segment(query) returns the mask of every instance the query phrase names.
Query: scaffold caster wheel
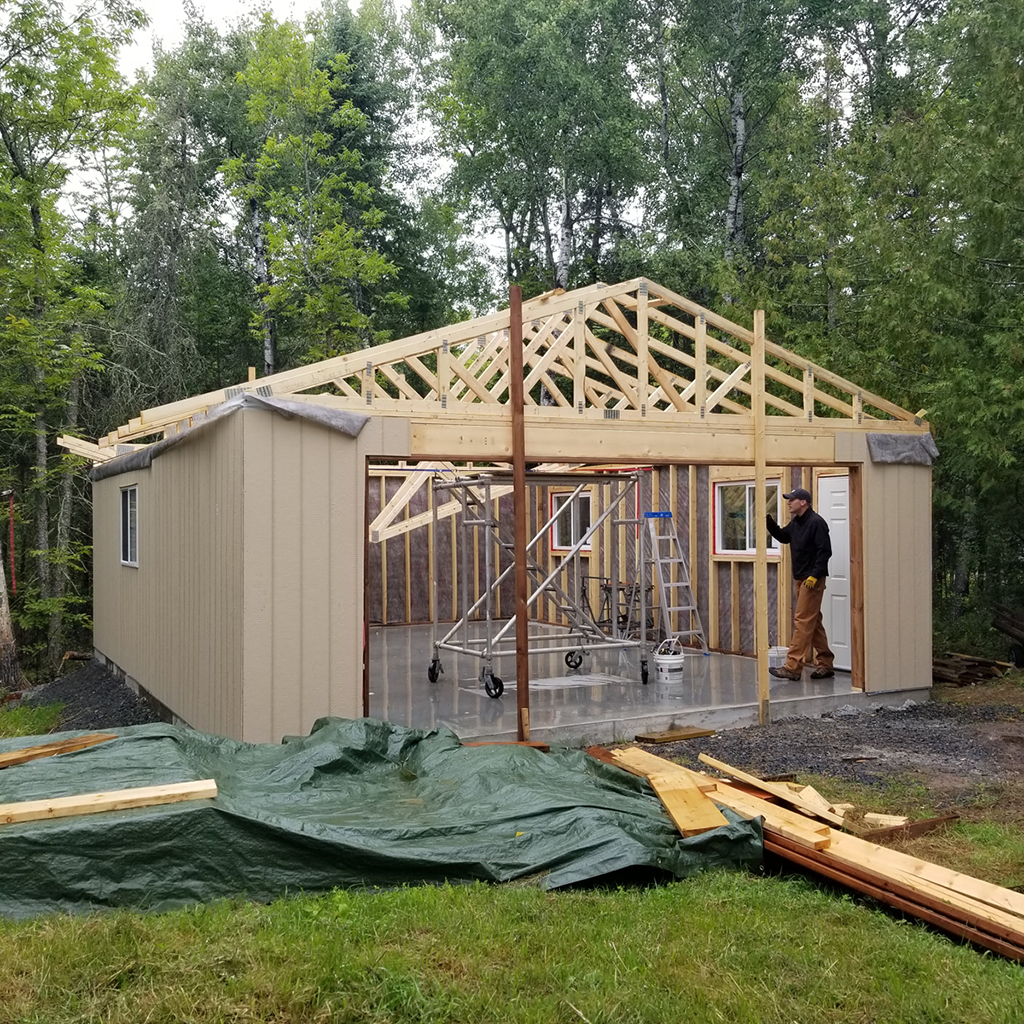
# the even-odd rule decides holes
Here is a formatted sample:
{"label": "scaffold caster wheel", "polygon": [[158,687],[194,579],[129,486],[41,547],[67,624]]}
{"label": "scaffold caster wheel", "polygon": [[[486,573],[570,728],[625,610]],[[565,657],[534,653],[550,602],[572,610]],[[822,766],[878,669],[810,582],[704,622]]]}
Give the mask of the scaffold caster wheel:
{"label": "scaffold caster wheel", "polygon": [[441,670],[441,664],[439,658],[434,658],[430,663],[427,674],[428,678],[431,683],[437,683]]}
{"label": "scaffold caster wheel", "polygon": [[648,685],[649,677],[648,662],[645,660],[641,662],[641,680],[644,685]]}
{"label": "scaffold caster wheel", "polygon": [[583,655],[582,651],[570,651],[565,654],[564,660],[567,667],[574,670],[579,668],[582,664],[583,660]]}
{"label": "scaffold caster wheel", "polygon": [[504,689],[503,681],[499,677],[487,672],[484,676],[484,689],[488,696],[492,698],[497,698],[503,695]]}

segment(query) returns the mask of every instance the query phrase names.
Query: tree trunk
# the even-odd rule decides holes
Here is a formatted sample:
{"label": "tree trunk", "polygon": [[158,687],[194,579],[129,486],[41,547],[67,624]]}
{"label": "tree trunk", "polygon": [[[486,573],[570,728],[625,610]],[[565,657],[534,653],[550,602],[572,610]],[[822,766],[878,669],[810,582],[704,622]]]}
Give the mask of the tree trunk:
{"label": "tree trunk", "polygon": [[725,258],[731,265],[745,250],[744,182],[745,154],[747,142],[747,131],[745,114],[744,93],[742,89],[736,89],[733,94],[731,105],[731,133],[732,137],[731,156],[731,164],[728,178],[729,184],[729,194],[726,219]]}
{"label": "tree trunk", "polygon": [[574,243],[574,233],[575,223],[567,177],[563,174],[562,198],[560,208],[558,251],[555,268],[555,284],[557,288],[568,289],[569,283],[569,273]]}
{"label": "tree trunk", "polygon": [[[35,458],[34,475],[36,540],[35,544],[40,596],[44,601],[51,596],[51,582],[49,542],[48,445],[48,436],[45,401],[41,398],[37,400],[34,426],[35,440]],[[39,395],[44,394],[45,382],[43,367],[36,367],[35,376]]]}
{"label": "tree trunk", "polygon": [[[57,669],[65,649],[64,612],[62,604],[69,580],[68,561],[70,533],[74,495],[73,485],[74,474],[66,470],[61,476],[55,542],[57,560],[52,569],[52,596],[56,599],[55,606],[50,618],[48,636],[48,654],[51,667]],[[76,376],[69,386],[66,423],[68,429],[74,432],[77,427],[80,395],[80,381]]]}
{"label": "tree trunk", "polygon": [[21,674],[19,666],[8,597],[5,570],[2,558],[0,558],[0,690],[18,690],[21,686]]}
{"label": "tree trunk", "polygon": [[272,277],[260,213],[258,204],[255,198],[250,198],[250,219],[253,236],[262,330],[264,357],[264,375],[270,375],[275,372],[276,360],[276,341],[273,317],[270,310],[268,298],[272,282]]}

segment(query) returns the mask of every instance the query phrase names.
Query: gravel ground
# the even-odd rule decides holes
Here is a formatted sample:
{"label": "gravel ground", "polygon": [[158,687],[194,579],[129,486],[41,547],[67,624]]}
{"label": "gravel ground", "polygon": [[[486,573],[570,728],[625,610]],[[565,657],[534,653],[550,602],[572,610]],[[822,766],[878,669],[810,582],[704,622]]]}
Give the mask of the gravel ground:
{"label": "gravel ground", "polygon": [[788,719],[765,728],[752,727],[670,744],[648,745],[645,749],[692,767],[702,767],[696,758],[700,752],[762,775],[809,772],[870,784],[906,774],[959,780],[964,787],[995,781],[1019,781],[1024,775],[1024,709],[1009,704],[965,704],[934,701],[866,713],[842,709],[820,719]]}
{"label": "gravel ground", "polygon": [[60,703],[64,705],[57,730],[96,730],[157,722],[160,720],[149,705],[96,661],[93,661],[47,684],[40,685],[27,692],[22,699],[25,703],[38,704]]}

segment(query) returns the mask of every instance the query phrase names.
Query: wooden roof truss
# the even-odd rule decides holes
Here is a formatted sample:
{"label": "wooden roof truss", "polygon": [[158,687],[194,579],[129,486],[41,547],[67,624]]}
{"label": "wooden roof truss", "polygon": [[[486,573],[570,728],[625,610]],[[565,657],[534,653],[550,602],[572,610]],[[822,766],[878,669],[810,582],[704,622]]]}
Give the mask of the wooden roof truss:
{"label": "wooden roof truss", "polygon": [[[613,286],[598,284],[572,291],[551,293],[523,303],[525,401],[546,417],[661,421],[684,420],[691,424],[751,420],[753,331],[642,277]],[[213,406],[246,391],[318,402],[379,415],[503,417],[509,397],[508,309],[493,314],[143,411],[140,416],[100,439],[92,458],[110,458],[116,446],[132,439],[173,434],[204,417]],[[764,408],[766,415],[821,430],[860,427],[882,430],[921,430],[921,418],[766,340],[764,366]]]}

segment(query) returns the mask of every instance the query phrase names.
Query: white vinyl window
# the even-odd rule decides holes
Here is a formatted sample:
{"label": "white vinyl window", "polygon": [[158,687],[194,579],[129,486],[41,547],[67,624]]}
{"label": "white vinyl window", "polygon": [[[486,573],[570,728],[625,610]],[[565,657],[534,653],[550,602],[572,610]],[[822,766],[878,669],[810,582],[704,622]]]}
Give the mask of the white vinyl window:
{"label": "white vinyl window", "polygon": [[[564,492],[551,494],[551,515],[558,513],[551,528],[551,550],[570,550],[591,527],[591,496],[588,492],[580,494],[575,502],[571,501],[572,492]],[[589,541],[582,546],[581,551],[591,551],[591,545]]]}
{"label": "white vinyl window", "polygon": [[[756,554],[755,519],[755,486],[753,482],[723,482],[715,485],[715,554]],[[781,496],[780,480],[767,481],[766,494],[767,512],[778,521]],[[779,542],[768,533],[767,538],[767,550],[769,554],[779,553]]]}
{"label": "white vinyl window", "polygon": [[138,502],[137,485],[120,489],[120,560],[123,565],[138,566]]}

